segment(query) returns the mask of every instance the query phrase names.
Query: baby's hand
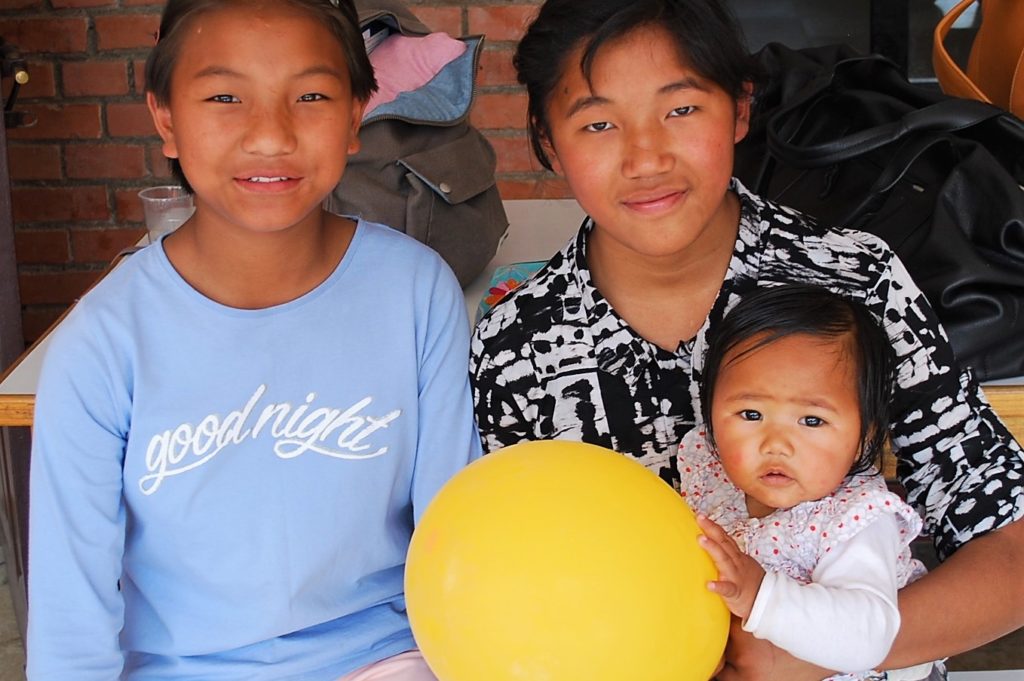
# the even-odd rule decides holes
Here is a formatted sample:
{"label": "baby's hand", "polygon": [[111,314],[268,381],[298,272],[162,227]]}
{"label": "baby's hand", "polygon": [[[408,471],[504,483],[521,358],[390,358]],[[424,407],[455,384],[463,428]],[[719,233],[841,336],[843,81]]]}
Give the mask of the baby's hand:
{"label": "baby's hand", "polygon": [[718,525],[703,515],[698,515],[697,521],[704,534],[698,540],[701,546],[708,552],[719,571],[719,580],[707,583],[709,590],[722,596],[733,615],[746,619],[750,613],[765,573],[757,561],[743,553],[733,539]]}

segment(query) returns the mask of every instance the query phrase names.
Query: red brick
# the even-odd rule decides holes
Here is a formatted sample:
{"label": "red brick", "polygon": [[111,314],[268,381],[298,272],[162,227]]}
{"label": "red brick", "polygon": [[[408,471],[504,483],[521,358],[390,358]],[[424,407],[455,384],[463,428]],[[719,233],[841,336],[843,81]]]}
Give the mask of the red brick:
{"label": "red brick", "polygon": [[70,259],[67,230],[61,229],[52,229],[50,230],[17,230],[14,236],[15,250],[18,263],[23,264],[66,264]]}
{"label": "red brick", "polygon": [[16,180],[50,180],[62,178],[60,148],[56,145],[19,145],[13,144],[8,147],[11,179]]}
{"label": "red brick", "polygon": [[502,198],[506,200],[519,199],[539,199],[572,198],[569,188],[561,178],[545,177],[531,180],[513,179],[499,179],[497,183]]}
{"label": "red brick", "polygon": [[529,142],[525,135],[517,135],[512,137],[502,136],[492,136],[488,138],[496,153],[498,162],[497,169],[498,173],[523,172],[538,172],[544,170],[533,156]]}
{"label": "red brick", "polygon": [[133,64],[133,70],[134,76],[133,81],[135,93],[140,94],[145,93],[145,60],[136,60],[132,62]]}
{"label": "red brick", "polygon": [[137,145],[115,144],[78,144],[66,146],[65,157],[68,177],[83,179],[120,178],[138,178],[146,175],[144,147]]}
{"label": "red brick", "polygon": [[[56,88],[53,63],[47,62],[38,62],[30,61],[26,63],[29,76],[29,82],[20,87],[16,104],[20,108],[19,102],[23,99],[44,98],[51,98],[56,96]],[[5,90],[6,97],[9,90]]]}
{"label": "red brick", "polygon": [[22,305],[56,304],[70,304],[79,298],[103,273],[99,270],[92,271],[71,271],[36,273],[22,273],[19,277],[19,287]]}
{"label": "red brick", "polygon": [[458,7],[416,7],[412,9],[415,15],[429,28],[433,31],[444,32],[454,37],[462,36],[464,32],[462,26],[462,9]]}
{"label": "red brick", "polygon": [[51,18],[0,18],[0,35],[3,35],[6,43],[16,45],[22,53],[63,53],[84,52],[87,48],[88,19],[84,17]]}
{"label": "red brick", "polygon": [[111,6],[116,4],[116,0],[51,0],[53,7],[58,9],[79,8],[98,7]]}
{"label": "red brick", "polygon": [[138,194],[141,188],[134,188],[132,189],[119,189],[114,192],[115,208],[115,219],[118,225],[123,225],[130,223],[142,223],[144,219],[143,209]]}
{"label": "red brick", "polygon": [[525,93],[484,93],[478,95],[474,103],[471,113],[471,123],[479,129],[525,129],[526,121],[527,102]]}
{"label": "red brick", "polygon": [[165,0],[121,0],[121,6],[127,7],[136,6],[154,6],[161,7],[165,4]]}
{"label": "red brick", "polygon": [[45,333],[60,317],[66,309],[66,306],[31,306],[24,309],[22,316],[22,332],[26,345],[31,344]]}
{"label": "red brick", "polygon": [[135,245],[145,233],[145,229],[120,229],[99,228],[91,229],[71,230],[71,245],[74,262],[85,264],[90,263],[109,263],[123,249]]}
{"label": "red brick", "polygon": [[171,173],[168,159],[163,155],[161,143],[158,143],[149,148],[149,166],[151,175],[155,178],[165,179],[171,177]]}
{"label": "red brick", "polygon": [[492,5],[494,6],[468,7],[468,29],[471,34],[484,33],[489,41],[516,41],[521,38],[527,26],[537,14],[538,5]]}
{"label": "red brick", "polygon": [[15,222],[20,223],[70,221],[93,221],[110,219],[105,188],[101,186],[47,188],[41,187],[16,187],[12,189],[12,203]]}
{"label": "red brick", "polygon": [[501,48],[495,49],[485,48],[480,58],[477,73],[477,85],[481,87],[494,86],[517,85],[517,75],[512,63],[513,48]]}
{"label": "red brick", "polygon": [[128,93],[127,64],[123,61],[110,61],[93,60],[81,62],[67,62],[62,65],[63,85],[63,94],[70,97],[89,96],[119,95]]}
{"label": "red brick", "polygon": [[130,103],[111,103],[107,105],[106,115],[107,119],[107,130],[112,137],[123,137],[156,136],[156,131],[146,104],[142,102],[134,102]]}
{"label": "red brick", "polygon": [[117,49],[150,48],[155,44],[160,18],[159,13],[147,14],[113,15],[95,17],[95,28],[97,36],[97,46],[100,50]]}
{"label": "red brick", "polygon": [[42,0],[4,0],[4,4],[3,6],[5,10],[9,10],[28,9],[42,7],[43,3]]}
{"label": "red brick", "polygon": [[36,124],[32,127],[15,128],[7,131],[9,139],[97,139],[101,137],[100,108],[99,104],[77,104],[75,105],[28,105],[17,107],[25,112],[29,117],[36,119]]}

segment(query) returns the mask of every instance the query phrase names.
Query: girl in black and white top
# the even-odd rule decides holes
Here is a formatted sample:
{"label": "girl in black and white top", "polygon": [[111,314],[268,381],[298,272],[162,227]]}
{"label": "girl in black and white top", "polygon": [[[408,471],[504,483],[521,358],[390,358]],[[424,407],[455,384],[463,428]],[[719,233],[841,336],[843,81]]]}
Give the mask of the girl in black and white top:
{"label": "girl in black and white top", "polygon": [[[588,216],[576,237],[528,282],[497,304],[474,331],[471,366],[477,417],[486,451],[528,440],[553,438],[579,440],[609,447],[637,459],[675,484],[674,448],[695,422],[694,407],[706,339],[733,301],[760,287],[786,283],[813,283],[862,302],[884,326],[898,357],[891,434],[902,483],[943,559],[956,557],[900,594],[903,628],[885,664],[903,667],[967,650],[1024,625],[1024,586],[1016,572],[1024,556],[1024,498],[1024,454],[986,402],[970,371],[959,367],[933,310],[888,245],[870,234],[830,227],[752,194],[732,177],[733,145],[747,133],[754,73],[734,19],[718,0],[592,0],[584,13],[573,0],[547,0],[520,44],[514,61],[529,96],[531,142],[541,163],[562,174]],[[723,679],[752,679],[788,663],[783,679],[823,678],[822,670],[812,670],[734,629]]]}

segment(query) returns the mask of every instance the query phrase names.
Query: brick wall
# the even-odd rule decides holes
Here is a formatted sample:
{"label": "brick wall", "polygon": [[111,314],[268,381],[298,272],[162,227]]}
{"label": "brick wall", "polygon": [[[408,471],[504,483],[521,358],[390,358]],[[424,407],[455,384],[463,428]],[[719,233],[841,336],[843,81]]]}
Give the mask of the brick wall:
{"label": "brick wall", "polygon": [[[37,122],[31,127],[8,130],[16,250],[26,341],[33,341],[96,279],[115,253],[142,237],[142,213],[137,190],[167,181],[168,170],[143,101],[143,62],[158,26],[161,2],[150,0],[0,0],[0,38],[19,47],[28,60],[31,80],[18,94],[18,107]],[[470,120],[489,137],[499,156],[498,179],[504,198],[565,197],[565,185],[541,169],[531,155],[524,131],[525,95],[516,84],[510,60],[514,45],[540,0],[523,0],[516,4],[494,0],[409,0],[409,5],[429,27],[456,35],[484,33],[487,38],[478,76],[478,94]],[[3,82],[5,97],[10,91],[10,81]]]}

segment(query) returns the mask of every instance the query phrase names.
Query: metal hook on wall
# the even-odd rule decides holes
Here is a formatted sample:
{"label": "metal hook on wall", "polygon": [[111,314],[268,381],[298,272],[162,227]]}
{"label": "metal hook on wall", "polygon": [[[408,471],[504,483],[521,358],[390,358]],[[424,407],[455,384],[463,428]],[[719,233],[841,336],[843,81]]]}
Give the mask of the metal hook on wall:
{"label": "metal hook on wall", "polygon": [[15,46],[7,43],[0,36],[0,79],[11,77],[12,81],[11,91],[5,99],[4,114],[4,128],[27,127],[35,124],[35,120],[29,121],[25,113],[13,110],[21,86],[28,83],[30,78],[25,61],[20,52]]}

